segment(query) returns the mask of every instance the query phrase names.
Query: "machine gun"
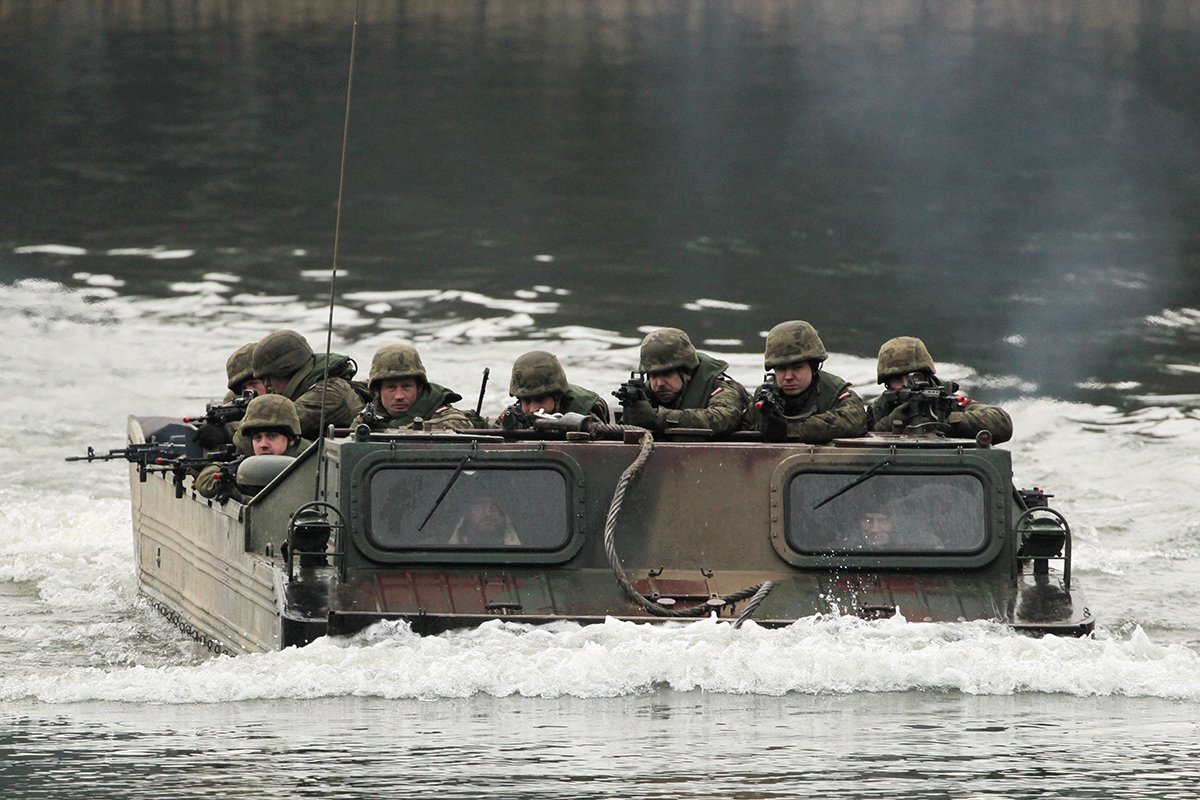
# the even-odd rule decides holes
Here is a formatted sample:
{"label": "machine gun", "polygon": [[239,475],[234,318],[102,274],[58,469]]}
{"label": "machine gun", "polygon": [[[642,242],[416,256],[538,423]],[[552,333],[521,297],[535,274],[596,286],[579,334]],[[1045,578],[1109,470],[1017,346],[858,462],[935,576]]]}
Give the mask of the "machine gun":
{"label": "machine gun", "polygon": [[187,476],[196,474],[202,469],[214,463],[231,461],[237,457],[237,448],[232,444],[228,444],[219,449],[199,457],[192,457],[180,456],[172,458],[162,457],[155,459],[154,463],[146,467],[147,472],[172,472],[176,498],[182,498],[184,491],[184,480]]}
{"label": "machine gun", "polygon": [[[950,389],[936,382],[923,372],[908,373],[906,385],[898,389],[889,389],[882,394],[888,407],[894,409],[904,404],[908,404],[912,410],[903,422],[905,430],[914,429],[918,430],[932,426],[935,430],[944,431],[948,429],[947,420],[949,413],[958,409],[958,403],[954,394],[953,383]],[[899,426],[902,421],[898,420],[892,424]]]}
{"label": "machine gun", "polygon": [[174,457],[182,454],[187,449],[184,444],[176,442],[161,443],[156,441],[136,443],[120,449],[110,449],[107,454],[97,454],[92,446],[87,446],[87,455],[66,457],[64,461],[108,461],[122,459],[138,465],[139,481],[145,482],[149,466],[161,459]]}
{"label": "machine gun", "polygon": [[632,371],[628,381],[622,383],[620,387],[611,393],[618,401],[622,408],[622,419],[627,420],[630,407],[648,396],[646,381],[640,373]]}

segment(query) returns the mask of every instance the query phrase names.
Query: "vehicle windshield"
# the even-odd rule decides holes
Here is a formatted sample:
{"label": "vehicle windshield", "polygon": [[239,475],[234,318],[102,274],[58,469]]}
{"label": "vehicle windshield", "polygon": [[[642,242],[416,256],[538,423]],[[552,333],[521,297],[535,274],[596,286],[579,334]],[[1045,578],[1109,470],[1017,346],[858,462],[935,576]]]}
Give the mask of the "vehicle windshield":
{"label": "vehicle windshield", "polygon": [[984,485],[970,474],[933,475],[927,474],[879,474],[813,509],[855,477],[845,473],[805,472],[795,475],[789,484],[786,535],[789,546],[804,554],[860,553],[936,553],[961,554],[979,551],[986,544]]}
{"label": "vehicle windshield", "polygon": [[477,468],[467,464],[421,468],[392,468],[376,470],[370,480],[368,538],[377,548],[393,550],[555,550],[565,545],[571,536],[568,513],[569,495],[565,475],[554,469]]}

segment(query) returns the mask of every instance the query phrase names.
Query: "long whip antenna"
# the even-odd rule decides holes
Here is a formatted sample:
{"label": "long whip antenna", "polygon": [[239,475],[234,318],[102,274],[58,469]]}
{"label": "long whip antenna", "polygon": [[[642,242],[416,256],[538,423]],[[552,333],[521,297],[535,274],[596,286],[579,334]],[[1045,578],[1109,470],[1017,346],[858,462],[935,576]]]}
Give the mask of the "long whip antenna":
{"label": "long whip antenna", "polygon": [[319,499],[322,479],[324,472],[322,468],[326,434],[325,425],[333,321],[336,293],[336,280],[338,272],[338,260],[343,213],[344,191],[352,93],[359,15],[361,0],[356,0],[352,28],[340,162],[334,239],[330,280],[330,289],[324,369],[322,380],[322,395],[320,411],[317,461],[318,467],[313,499]]}

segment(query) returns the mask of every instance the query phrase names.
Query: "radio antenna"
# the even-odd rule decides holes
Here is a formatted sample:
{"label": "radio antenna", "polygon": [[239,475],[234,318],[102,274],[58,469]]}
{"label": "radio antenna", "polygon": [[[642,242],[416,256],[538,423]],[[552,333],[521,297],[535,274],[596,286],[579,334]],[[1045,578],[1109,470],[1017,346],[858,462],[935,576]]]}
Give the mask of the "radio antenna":
{"label": "radio antenna", "polygon": [[324,368],[322,380],[322,394],[318,433],[317,472],[314,499],[319,499],[323,475],[327,477],[322,467],[326,432],[325,427],[333,319],[336,293],[336,283],[344,198],[344,191],[352,93],[359,15],[361,0],[356,0],[352,27],[340,162],[335,225],[330,282],[330,288]]}

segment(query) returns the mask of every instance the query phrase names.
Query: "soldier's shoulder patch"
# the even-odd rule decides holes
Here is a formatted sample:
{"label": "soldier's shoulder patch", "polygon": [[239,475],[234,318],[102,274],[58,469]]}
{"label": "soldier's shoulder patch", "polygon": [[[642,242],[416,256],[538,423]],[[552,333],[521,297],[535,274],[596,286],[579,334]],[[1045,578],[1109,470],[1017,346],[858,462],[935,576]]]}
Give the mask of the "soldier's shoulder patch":
{"label": "soldier's shoulder patch", "polygon": [[960,395],[955,395],[955,401],[960,408],[964,408],[968,406],[973,403],[972,399],[964,395],[958,394]]}
{"label": "soldier's shoulder patch", "polygon": [[724,391],[726,387],[722,386],[718,386],[710,395],[710,398],[714,397]]}
{"label": "soldier's shoulder patch", "polygon": [[847,398],[853,395],[852,391],[847,390],[838,396],[837,400],[842,400]]}
{"label": "soldier's shoulder patch", "polygon": [[452,407],[449,405],[444,405],[444,406],[437,408],[434,413],[437,414],[444,412],[450,409]]}

